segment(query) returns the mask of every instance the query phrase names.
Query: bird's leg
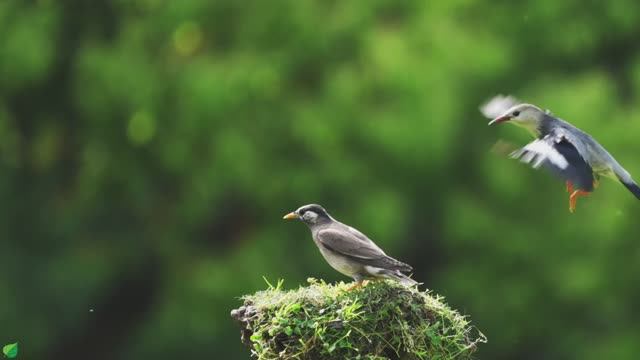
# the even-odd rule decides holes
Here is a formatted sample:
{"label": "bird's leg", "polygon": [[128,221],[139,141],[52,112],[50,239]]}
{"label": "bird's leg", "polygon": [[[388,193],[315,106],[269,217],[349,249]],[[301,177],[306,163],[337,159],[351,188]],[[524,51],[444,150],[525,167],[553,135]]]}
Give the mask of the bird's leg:
{"label": "bird's leg", "polygon": [[572,181],[566,181],[566,189],[569,194],[572,194],[574,192],[573,185],[571,182]]}
{"label": "bird's leg", "polygon": [[586,196],[590,194],[589,192],[581,190],[576,190],[571,193],[571,194],[569,198],[569,209],[571,213],[574,213],[575,211],[578,197],[582,196]]}
{"label": "bird's leg", "polygon": [[360,289],[362,286],[362,281],[356,281],[347,287],[346,291],[352,291],[356,289]]}
{"label": "bird's leg", "polygon": [[359,278],[360,279],[355,279],[355,280],[347,289],[347,291],[352,291],[356,289],[360,289],[368,285],[370,281]]}
{"label": "bird's leg", "polygon": [[594,189],[597,189],[599,187],[600,183],[598,179],[594,179],[593,184]]}
{"label": "bird's leg", "polygon": [[347,291],[351,291],[357,289],[359,289],[363,287],[363,283],[364,281],[363,277],[357,276],[355,278],[354,276],[354,281],[347,289]]}

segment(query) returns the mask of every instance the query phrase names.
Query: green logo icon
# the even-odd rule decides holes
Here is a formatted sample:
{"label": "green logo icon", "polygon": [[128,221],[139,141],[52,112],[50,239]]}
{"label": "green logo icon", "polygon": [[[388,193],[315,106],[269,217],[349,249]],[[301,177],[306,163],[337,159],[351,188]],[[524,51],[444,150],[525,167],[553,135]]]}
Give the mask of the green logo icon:
{"label": "green logo icon", "polygon": [[3,353],[7,358],[12,359],[16,357],[18,353],[18,342],[10,344],[5,345],[2,349]]}

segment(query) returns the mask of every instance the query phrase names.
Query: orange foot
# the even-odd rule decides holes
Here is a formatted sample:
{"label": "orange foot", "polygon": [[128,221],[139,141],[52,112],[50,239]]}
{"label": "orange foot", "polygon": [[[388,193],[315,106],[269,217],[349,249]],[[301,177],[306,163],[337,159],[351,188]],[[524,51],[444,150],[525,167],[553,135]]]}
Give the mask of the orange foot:
{"label": "orange foot", "polygon": [[365,286],[369,283],[369,280],[360,280],[362,281],[357,281],[350,285],[347,289],[347,291],[352,291],[356,289],[360,289]]}
{"label": "orange foot", "polygon": [[569,209],[571,213],[574,213],[575,211],[578,197],[583,196],[587,196],[591,193],[586,191],[580,190],[576,190],[571,193],[571,194],[569,198]]}
{"label": "orange foot", "polygon": [[573,185],[570,181],[566,181],[566,189],[569,194],[572,194],[574,192]]}

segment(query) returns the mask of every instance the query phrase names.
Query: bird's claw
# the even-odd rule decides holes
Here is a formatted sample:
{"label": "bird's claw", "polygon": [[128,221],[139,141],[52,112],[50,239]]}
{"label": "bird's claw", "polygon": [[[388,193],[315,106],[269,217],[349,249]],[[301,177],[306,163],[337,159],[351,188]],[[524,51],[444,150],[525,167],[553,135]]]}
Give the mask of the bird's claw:
{"label": "bird's claw", "polygon": [[368,280],[363,280],[361,281],[357,281],[351,284],[346,290],[348,291],[352,291],[358,289],[360,289],[367,285],[370,281]]}
{"label": "bird's claw", "polygon": [[569,212],[574,213],[576,209],[577,201],[578,197],[583,196],[588,196],[590,193],[586,191],[580,190],[576,190],[572,192],[569,198]]}

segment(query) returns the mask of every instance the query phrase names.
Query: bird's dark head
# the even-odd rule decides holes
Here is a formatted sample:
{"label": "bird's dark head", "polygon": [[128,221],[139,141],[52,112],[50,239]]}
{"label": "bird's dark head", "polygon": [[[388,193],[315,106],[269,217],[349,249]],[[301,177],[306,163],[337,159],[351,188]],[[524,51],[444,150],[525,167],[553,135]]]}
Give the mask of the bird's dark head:
{"label": "bird's dark head", "polygon": [[290,220],[291,219],[298,219],[302,221],[308,225],[313,225],[331,221],[332,219],[325,209],[321,206],[316,204],[308,204],[310,205],[305,205],[292,212],[291,212],[284,216],[284,219]]}
{"label": "bird's dark head", "polygon": [[509,122],[525,128],[535,134],[546,114],[543,110],[534,105],[528,104],[518,104],[508,109],[507,111],[490,121],[488,125],[501,124],[499,123]]}

